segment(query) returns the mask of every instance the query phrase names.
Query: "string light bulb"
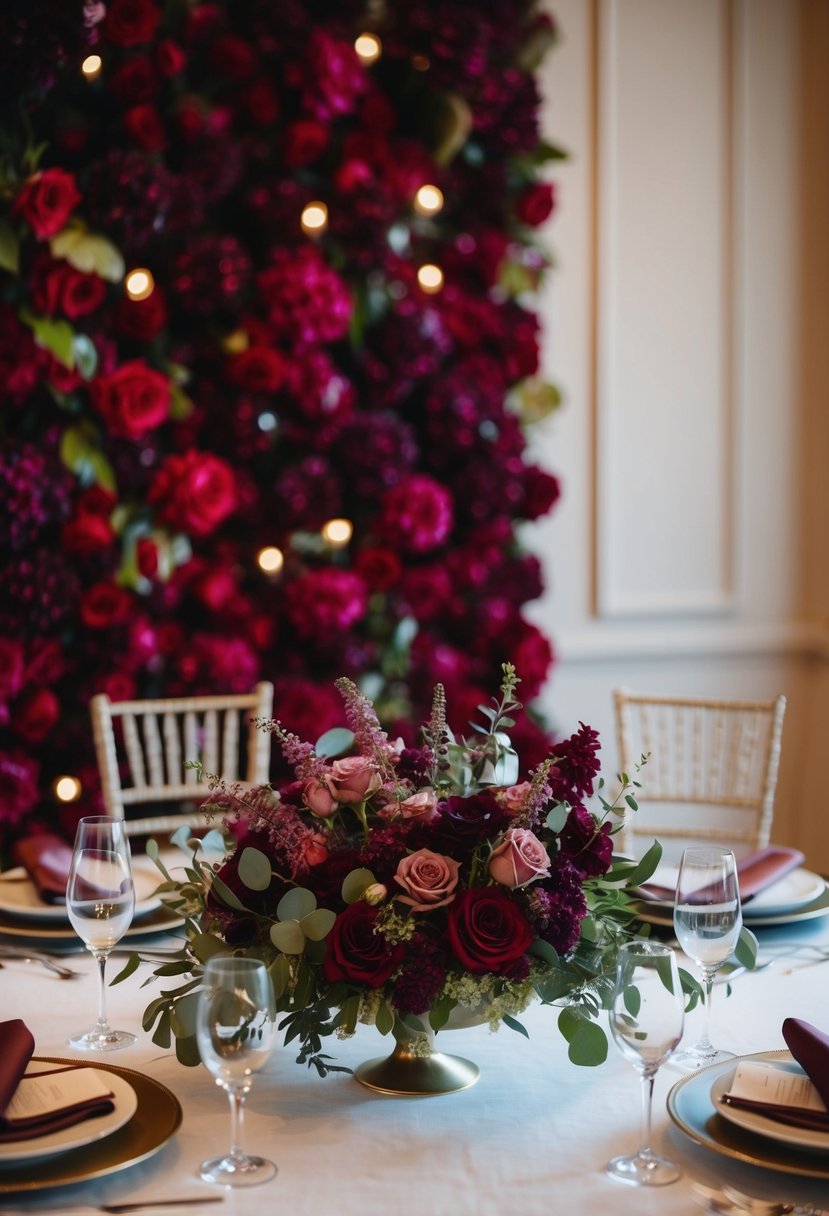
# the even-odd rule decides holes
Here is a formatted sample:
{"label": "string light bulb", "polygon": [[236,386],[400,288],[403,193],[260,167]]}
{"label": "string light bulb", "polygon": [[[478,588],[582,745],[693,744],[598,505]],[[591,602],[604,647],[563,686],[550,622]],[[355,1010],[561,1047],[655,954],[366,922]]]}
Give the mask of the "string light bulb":
{"label": "string light bulb", "polygon": [[439,292],[442,288],[444,283],[444,274],[440,267],[431,263],[427,263],[420,266],[417,272],[417,280],[422,290],[427,293],[432,294]]}
{"label": "string light bulb", "polygon": [[336,548],[342,548],[350,542],[353,532],[353,526],[350,520],[342,518],[334,518],[327,521],[321,529],[321,535],[328,544]]}
{"label": "string light bulb", "polygon": [[129,298],[135,301],[140,301],[148,298],[154,290],[155,282],[152,274],[147,268],[135,268],[128,273],[125,279],[125,291]]}
{"label": "string light bulb", "polygon": [[276,575],[281,571],[284,565],[284,554],[280,548],[273,546],[266,546],[258,552],[256,560],[263,572],[270,575]]}
{"label": "string light bulb", "polygon": [[81,793],[82,787],[80,782],[77,777],[70,775],[62,775],[56,779],[53,785],[53,791],[57,799],[61,802],[68,803],[76,801]]}
{"label": "string light bulb", "polygon": [[328,222],[328,209],[325,203],[317,200],[306,204],[301,214],[301,225],[306,235],[318,235],[326,230]]}
{"label": "string light bulb", "polygon": [[414,207],[421,215],[430,216],[439,213],[444,206],[444,195],[439,188],[431,184],[424,184],[418,190],[414,199]]}
{"label": "string light bulb", "polygon": [[86,57],[81,64],[81,71],[88,80],[93,80],[99,76],[103,66],[101,57],[95,53]]}
{"label": "string light bulb", "polygon": [[379,58],[382,53],[382,44],[379,38],[375,34],[366,32],[359,35],[355,41],[354,48],[363,65],[367,66],[373,63]]}

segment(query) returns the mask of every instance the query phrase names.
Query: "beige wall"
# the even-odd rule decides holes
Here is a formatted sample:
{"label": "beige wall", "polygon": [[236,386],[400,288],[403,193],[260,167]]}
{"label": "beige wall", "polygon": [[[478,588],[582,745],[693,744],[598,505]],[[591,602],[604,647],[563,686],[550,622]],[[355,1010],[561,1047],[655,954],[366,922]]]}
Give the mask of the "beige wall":
{"label": "beige wall", "polygon": [[562,35],[544,68],[545,124],[550,137],[568,148],[571,159],[555,171],[560,207],[543,234],[557,258],[543,301],[546,370],[564,389],[565,407],[535,435],[539,458],[564,478],[563,503],[551,519],[527,531],[527,540],[546,563],[548,591],[531,613],[553,638],[560,656],[542,703],[555,726],[567,731],[581,718],[603,731],[606,769],[616,769],[611,692],[618,683],[646,692],[767,698],[783,690],[789,698],[773,839],[803,847],[811,864],[829,872],[829,832],[823,826],[823,752],[829,750],[829,547],[827,543],[827,292],[829,2],[817,0],[547,0]]}

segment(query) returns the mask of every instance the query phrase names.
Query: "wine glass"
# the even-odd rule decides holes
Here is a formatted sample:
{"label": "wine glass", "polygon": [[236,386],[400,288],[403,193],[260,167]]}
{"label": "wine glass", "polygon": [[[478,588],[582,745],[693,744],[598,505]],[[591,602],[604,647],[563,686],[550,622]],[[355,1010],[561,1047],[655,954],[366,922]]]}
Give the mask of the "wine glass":
{"label": "wine glass", "polygon": [[66,904],[69,922],[98,962],[99,1009],[97,1022],[92,1029],[70,1037],[68,1041],[73,1048],[88,1051],[112,1051],[127,1047],[135,1042],[137,1036],[126,1031],[113,1030],[107,1019],[106,1004],[105,968],[108,955],[130,925],[134,914],[135,897],[130,848],[124,821],[105,816],[84,817],[78,822],[66,894]]}
{"label": "wine glass", "polygon": [[714,1047],[710,1035],[710,1011],[713,980],[718,970],[734,951],[741,931],[742,917],[735,858],[732,850],[716,847],[687,847],[683,853],[678,876],[674,909],[674,927],[677,939],[684,953],[695,962],[700,971],[703,983],[705,1020],[703,1034],[696,1044],[677,1053],[672,1063],[687,1069],[696,1069],[732,1057],[733,1053]]}
{"label": "wine glass", "polygon": [[620,950],[610,1017],[611,1032],[622,1053],[640,1073],[642,1081],[643,1124],[641,1148],[633,1155],[616,1157],[607,1164],[606,1172],[615,1179],[639,1186],[659,1186],[674,1182],[682,1173],[676,1164],[654,1152],[650,1146],[653,1087],[656,1072],[675,1049],[682,1036],[684,1020],[684,1001],[675,954],[671,948],[663,943],[640,940],[628,943]]}
{"label": "wine glass", "polygon": [[264,1158],[245,1155],[241,1147],[244,1119],[244,1100],[251,1087],[254,1074],[263,1068],[271,1052],[275,1031],[275,999],[270,977],[264,963],[252,958],[221,955],[210,959],[206,966],[197,1008],[196,1033],[202,1062],[229,1096],[231,1112],[231,1147],[226,1155],[204,1161],[199,1169],[202,1180],[233,1186],[255,1185],[273,1178],[277,1172],[276,1164]]}

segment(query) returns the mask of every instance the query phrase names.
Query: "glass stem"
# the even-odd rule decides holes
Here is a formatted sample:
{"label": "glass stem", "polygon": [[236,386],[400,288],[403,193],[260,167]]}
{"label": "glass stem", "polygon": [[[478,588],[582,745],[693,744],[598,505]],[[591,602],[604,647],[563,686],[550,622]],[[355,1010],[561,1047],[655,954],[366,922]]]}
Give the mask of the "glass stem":
{"label": "glass stem", "polygon": [[244,1107],[245,1091],[241,1089],[228,1089],[231,1115],[231,1144],[228,1156],[233,1162],[238,1162],[244,1159],[244,1154],[242,1150],[242,1142],[244,1134]]}
{"label": "glass stem", "polygon": [[704,1027],[703,1034],[698,1047],[706,1053],[714,1050],[710,1034],[712,990],[716,969],[702,968],[703,985]]}
{"label": "glass stem", "polygon": [[652,1101],[655,1075],[654,1071],[644,1071],[641,1076],[642,1084],[642,1141],[638,1156],[643,1157],[648,1157],[652,1155],[651,1143],[652,1127]]}
{"label": "glass stem", "polygon": [[105,1034],[111,1030],[107,1019],[105,973],[107,958],[106,954],[95,953],[98,970],[98,1021],[95,1029],[98,1034]]}

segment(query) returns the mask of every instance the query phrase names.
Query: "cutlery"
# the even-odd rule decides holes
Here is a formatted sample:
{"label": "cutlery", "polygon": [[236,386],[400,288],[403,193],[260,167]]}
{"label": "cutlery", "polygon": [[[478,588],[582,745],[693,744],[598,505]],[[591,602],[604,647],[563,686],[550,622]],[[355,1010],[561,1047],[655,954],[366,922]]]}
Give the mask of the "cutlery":
{"label": "cutlery", "polygon": [[57,962],[48,955],[42,952],[32,951],[7,946],[3,946],[0,950],[0,960],[12,961],[13,960],[30,963],[39,963],[56,974],[63,979],[68,979],[77,977],[80,973]]}
{"label": "cutlery", "polygon": [[828,1216],[824,1209],[807,1203],[803,1204],[783,1201],[773,1201],[747,1195],[733,1187],[726,1185],[720,1190],[711,1188],[695,1181],[692,1185],[698,1199],[705,1202],[708,1211],[712,1213],[752,1216]]}
{"label": "cutlery", "polygon": [[[113,1214],[135,1212],[147,1209],[222,1203],[225,1197],[218,1195],[205,1195],[196,1197],[185,1197],[169,1199],[154,1199],[104,1203],[95,1206],[89,1205],[73,1205],[56,1208],[43,1208],[42,1211],[49,1212],[78,1216],[96,1216],[100,1213],[109,1213]],[[28,1213],[33,1209],[19,1209],[19,1216],[24,1216],[24,1211]],[[17,1216],[13,1210],[7,1210],[4,1216]]]}

